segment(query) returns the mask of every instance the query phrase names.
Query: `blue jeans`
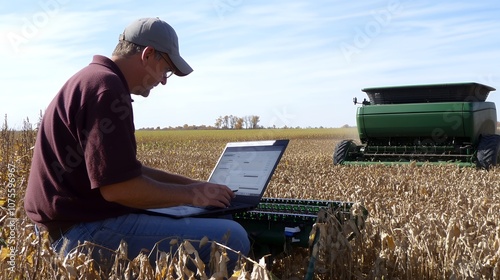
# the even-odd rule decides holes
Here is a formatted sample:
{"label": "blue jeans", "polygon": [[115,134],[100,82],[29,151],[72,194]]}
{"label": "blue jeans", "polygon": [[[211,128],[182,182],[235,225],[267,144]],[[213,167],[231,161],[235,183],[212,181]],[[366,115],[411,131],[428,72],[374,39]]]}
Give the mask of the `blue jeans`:
{"label": "blue jeans", "polygon": [[[233,220],[221,218],[191,218],[177,219],[160,216],[141,214],[129,214],[100,221],[77,224],[64,233],[60,239],[53,242],[52,247],[58,252],[62,249],[65,238],[67,243],[64,247],[64,254],[67,254],[80,243],[87,241],[115,250],[119,247],[121,239],[126,241],[128,246],[128,258],[133,260],[144,248],[147,252],[156,249],[166,252],[170,252],[170,240],[174,239],[183,240],[196,240],[191,242],[198,251],[200,258],[208,265],[210,258],[210,243],[200,248],[197,242],[206,236],[211,241],[217,241],[247,256],[250,249],[250,244],[247,233],[243,227]],[[227,265],[229,276],[232,273],[238,260],[238,255],[228,250],[228,256],[230,260]],[[151,255],[150,261],[153,265],[157,259],[154,251]],[[99,248],[94,249],[95,258]],[[229,240],[224,240],[224,236],[229,236]],[[160,241],[158,248],[154,245]]]}

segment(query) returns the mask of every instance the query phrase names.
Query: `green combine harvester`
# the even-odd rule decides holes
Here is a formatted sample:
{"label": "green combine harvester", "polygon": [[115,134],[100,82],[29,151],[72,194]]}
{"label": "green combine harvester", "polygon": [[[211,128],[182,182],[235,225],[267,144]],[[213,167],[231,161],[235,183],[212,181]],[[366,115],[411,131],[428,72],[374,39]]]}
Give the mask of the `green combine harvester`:
{"label": "green combine harvester", "polygon": [[496,134],[497,126],[497,116],[495,103],[486,101],[488,94],[496,89],[489,86],[477,83],[453,83],[449,84],[415,85],[390,87],[368,88],[361,90],[367,93],[369,99],[359,103],[355,97],[353,103],[363,105],[357,108],[356,118],[360,144],[356,144],[354,140],[343,140],[336,145],[333,156],[333,164],[364,164],[383,163],[387,164],[416,162],[417,164],[430,163],[453,163],[462,166],[474,166],[487,169],[500,163],[500,135]]}

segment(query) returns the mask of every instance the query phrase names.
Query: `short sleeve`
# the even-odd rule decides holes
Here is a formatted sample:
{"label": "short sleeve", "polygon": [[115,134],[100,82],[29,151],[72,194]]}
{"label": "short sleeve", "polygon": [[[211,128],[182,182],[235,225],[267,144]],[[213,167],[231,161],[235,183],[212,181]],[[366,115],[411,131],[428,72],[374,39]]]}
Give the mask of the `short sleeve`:
{"label": "short sleeve", "polygon": [[96,95],[93,99],[86,103],[77,117],[78,128],[78,136],[84,157],[89,178],[93,189],[106,185],[117,183],[131,179],[141,174],[141,164],[137,159],[137,147],[135,137],[135,128],[133,122],[133,113],[130,94],[122,94],[109,90]]}

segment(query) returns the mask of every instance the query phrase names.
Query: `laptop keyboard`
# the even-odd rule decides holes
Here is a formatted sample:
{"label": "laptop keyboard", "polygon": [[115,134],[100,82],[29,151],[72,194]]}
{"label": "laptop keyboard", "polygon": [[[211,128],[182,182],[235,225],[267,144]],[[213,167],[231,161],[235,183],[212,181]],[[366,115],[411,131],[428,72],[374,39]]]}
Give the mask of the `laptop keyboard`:
{"label": "laptop keyboard", "polygon": [[[223,208],[215,206],[192,206],[195,207],[200,208],[208,210],[210,210],[223,209]],[[229,206],[226,208],[233,207],[239,206],[244,204],[245,203],[237,202],[231,202]]]}

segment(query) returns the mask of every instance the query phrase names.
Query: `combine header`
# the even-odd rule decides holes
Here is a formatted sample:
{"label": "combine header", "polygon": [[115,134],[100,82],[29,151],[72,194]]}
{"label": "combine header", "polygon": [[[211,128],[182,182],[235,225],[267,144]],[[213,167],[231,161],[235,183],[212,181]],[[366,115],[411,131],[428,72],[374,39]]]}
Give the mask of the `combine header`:
{"label": "combine header", "polygon": [[369,88],[361,90],[367,93],[369,100],[358,103],[355,97],[353,103],[363,105],[357,109],[356,122],[361,145],[356,144],[353,140],[344,140],[337,144],[333,156],[333,164],[408,163],[414,161],[418,164],[427,163],[453,163],[463,166],[475,166],[487,169],[500,163],[500,135],[496,135],[497,119],[495,103],[485,101],[490,91],[495,91],[492,87],[477,83],[456,83],[450,84],[416,85],[391,87]]}
{"label": "combine header", "polygon": [[359,235],[364,228],[365,222],[369,214],[366,208],[359,204],[348,202],[325,200],[315,200],[280,198],[263,198],[255,209],[250,211],[237,213],[233,216],[234,220],[239,222],[246,230],[252,243],[252,256],[257,259],[267,255],[268,268],[272,265],[273,257],[290,253],[296,248],[310,248],[309,264],[306,275],[305,280],[313,279],[315,263],[318,251],[314,247],[323,246],[318,242],[320,234],[327,234],[320,231],[316,224],[332,221],[327,225],[336,227],[339,232],[345,235],[346,240],[350,241]]}

